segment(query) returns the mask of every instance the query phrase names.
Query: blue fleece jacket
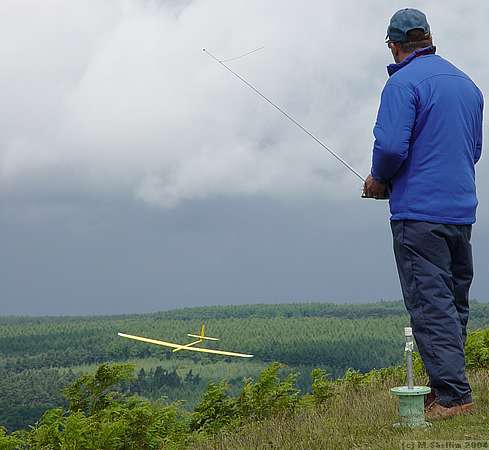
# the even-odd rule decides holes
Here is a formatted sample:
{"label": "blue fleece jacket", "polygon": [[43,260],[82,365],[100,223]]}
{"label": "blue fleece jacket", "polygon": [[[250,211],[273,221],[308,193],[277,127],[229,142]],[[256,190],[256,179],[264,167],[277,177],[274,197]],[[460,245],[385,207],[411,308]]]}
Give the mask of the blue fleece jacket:
{"label": "blue fleece jacket", "polygon": [[434,54],[434,47],[429,47],[415,52],[399,64],[393,64],[388,67],[390,77],[383,90],[376,124],[374,130],[375,141],[371,174],[376,180],[391,184],[390,204],[391,220],[415,220],[451,224],[471,224],[475,222],[477,202],[475,179],[475,165],[481,156],[482,142],[483,98],[481,91],[467,75],[446,60]]}

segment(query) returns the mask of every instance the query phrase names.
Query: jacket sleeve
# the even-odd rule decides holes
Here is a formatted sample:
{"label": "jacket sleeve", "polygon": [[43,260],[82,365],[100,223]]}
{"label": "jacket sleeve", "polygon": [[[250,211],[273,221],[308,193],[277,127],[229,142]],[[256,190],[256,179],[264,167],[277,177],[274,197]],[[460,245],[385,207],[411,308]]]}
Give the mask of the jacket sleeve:
{"label": "jacket sleeve", "polygon": [[478,162],[481,156],[482,151],[483,131],[483,113],[484,101],[481,92],[481,113],[480,120],[478,124],[477,137],[474,159],[475,164]]}
{"label": "jacket sleeve", "polygon": [[404,162],[408,155],[411,136],[415,121],[416,115],[416,101],[414,93],[409,88],[397,85],[393,83],[387,83],[382,93],[380,106],[374,131],[375,143],[374,142],[371,174],[378,181],[386,183],[391,180]]}

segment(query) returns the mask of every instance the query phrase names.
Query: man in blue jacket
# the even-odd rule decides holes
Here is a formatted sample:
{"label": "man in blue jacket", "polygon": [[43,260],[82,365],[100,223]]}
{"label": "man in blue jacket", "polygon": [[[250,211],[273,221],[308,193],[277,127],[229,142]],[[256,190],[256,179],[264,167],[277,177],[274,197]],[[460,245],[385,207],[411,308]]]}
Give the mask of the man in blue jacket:
{"label": "man in blue jacket", "polygon": [[447,417],[468,412],[472,409],[471,389],[465,373],[464,347],[469,310],[469,290],[473,276],[471,245],[471,228],[476,219],[477,202],[475,180],[475,165],[481,156],[482,134],[483,95],[472,80],[458,68],[436,54],[426,16],[416,9],[402,9],[393,16],[388,29],[387,42],[396,63],[388,67],[389,78],[382,93],[380,108],[374,130],[375,140],[371,173],[364,186],[364,196],[372,198],[389,198],[395,256],[404,298],[419,351],[427,370],[434,395],[426,403],[429,418]]}

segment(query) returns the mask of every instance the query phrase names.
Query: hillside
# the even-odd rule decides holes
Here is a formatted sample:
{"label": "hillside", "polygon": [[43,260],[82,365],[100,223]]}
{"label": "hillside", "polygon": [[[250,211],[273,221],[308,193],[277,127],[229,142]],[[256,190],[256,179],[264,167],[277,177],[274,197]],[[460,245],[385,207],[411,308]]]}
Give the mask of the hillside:
{"label": "hillside", "polygon": [[[0,317],[0,424],[12,431],[35,423],[45,410],[57,406],[67,406],[61,390],[83,373],[93,373],[99,364],[111,362],[130,363],[135,366],[136,379],[128,386],[130,392],[151,400],[182,401],[184,409],[193,410],[210,382],[227,379],[231,393],[239,393],[246,377],[256,377],[272,360],[286,364],[285,373],[298,372],[297,385],[303,394],[311,391],[310,372],[318,366],[335,377],[342,376],[346,369],[353,368],[362,371],[395,365],[402,359],[402,329],[409,322],[401,302],[382,302],[372,304],[344,305],[314,303],[306,304],[221,306],[182,309],[151,314],[92,317]],[[250,361],[244,361],[182,353],[174,354],[159,347],[127,341],[117,336],[117,331],[180,342],[186,340],[186,333],[196,331],[204,319],[209,333],[219,336],[221,348],[249,352],[257,355]],[[470,324],[471,329],[489,325],[489,305],[473,303]]]}
{"label": "hillside", "polygon": [[[323,408],[302,408],[291,416],[276,417],[242,427],[238,432],[234,430],[220,433],[209,441],[196,444],[191,448],[202,450],[292,449],[296,450],[343,449],[369,449],[373,450],[458,448],[489,449],[489,429],[488,425],[489,397],[489,372],[485,370],[474,370],[469,373],[469,378],[474,391],[474,397],[477,407],[475,414],[441,421],[434,421],[429,429],[402,429],[391,427],[398,420],[397,402],[389,393],[389,388],[398,384],[392,380],[377,384],[365,385],[358,389],[345,389],[327,405]],[[424,378],[418,378],[418,382],[423,382]]]}
{"label": "hillside", "polygon": [[[281,375],[279,364],[271,364],[255,379],[246,381],[239,395],[231,396],[225,383],[210,384],[199,403],[192,412],[181,411],[178,404],[167,405],[157,402],[148,402],[125,392],[124,385],[131,378],[132,368],[124,365],[101,365],[93,375],[83,375],[65,390],[69,408],[55,408],[46,412],[38,423],[29,430],[7,434],[0,428],[0,450],[31,449],[137,450],[164,449],[224,450],[255,449],[355,449],[470,448],[489,449],[489,430],[487,426],[487,413],[489,405],[489,371],[485,368],[472,368],[469,373],[477,408],[474,414],[441,421],[434,421],[430,429],[415,429],[395,428],[391,425],[397,421],[397,401],[389,395],[389,388],[403,383],[405,371],[400,367],[375,370],[365,374],[350,370],[340,379],[331,382],[321,370],[313,370],[312,394],[300,395],[294,383],[294,377]],[[481,347],[480,336],[471,336],[470,362],[487,352],[487,346]],[[422,385],[427,379],[419,363],[415,365],[417,382]],[[489,334],[489,329],[483,332],[485,339]]]}

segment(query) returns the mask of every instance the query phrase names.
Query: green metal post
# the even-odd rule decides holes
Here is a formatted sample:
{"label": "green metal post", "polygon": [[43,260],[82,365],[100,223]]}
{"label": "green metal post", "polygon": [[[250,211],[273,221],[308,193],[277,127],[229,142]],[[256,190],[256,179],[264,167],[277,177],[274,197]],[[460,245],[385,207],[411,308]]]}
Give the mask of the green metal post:
{"label": "green metal post", "polygon": [[400,422],[395,424],[395,426],[424,427],[431,425],[425,420],[424,409],[424,396],[431,392],[431,388],[426,386],[413,386],[413,365],[412,354],[414,347],[414,343],[412,331],[411,327],[405,327],[405,345],[407,376],[407,386],[395,387],[391,389],[391,393],[399,397],[399,408]]}
{"label": "green metal post", "polygon": [[429,426],[429,423],[425,421],[424,408],[424,396],[429,393],[430,393],[431,389],[425,386],[415,386],[410,389],[406,386],[402,386],[398,387],[391,388],[391,393],[399,397],[399,408],[400,422],[394,425],[398,426],[421,427]]}

